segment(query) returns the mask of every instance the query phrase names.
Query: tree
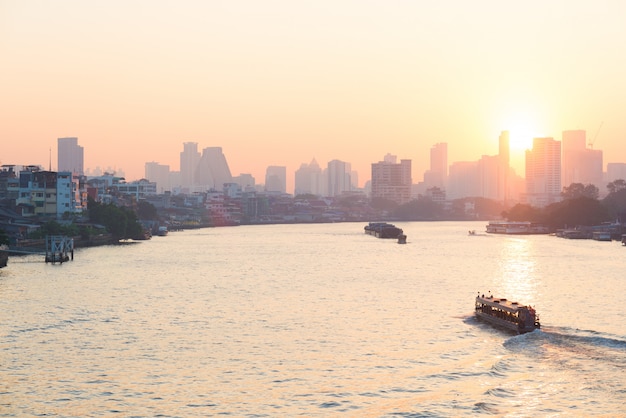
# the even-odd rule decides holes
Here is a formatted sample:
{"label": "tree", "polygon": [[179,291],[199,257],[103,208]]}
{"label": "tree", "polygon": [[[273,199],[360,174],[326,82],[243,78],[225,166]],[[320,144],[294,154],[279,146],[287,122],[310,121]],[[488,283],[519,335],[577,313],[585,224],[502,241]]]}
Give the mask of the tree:
{"label": "tree", "polygon": [[142,227],[138,221],[137,216],[134,211],[124,207],[119,207],[112,204],[104,204],[97,202],[90,198],[88,202],[88,209],[90,221],[104,225],[109,233],[116,239],[126,239],[139,237],[142,233]]}
{"label": "tree", "polygon": [[613,219],[619,218],[626,219],[626,188],[622,188],[612,192],[602,200],[603,206],[608,210],[609,216]]}
{"label": "tree", "polygon": [[607,188],[610,194],[618,192],[618,191],[626,189],[626,181],[622,179],[617,179],[619,180],[614,180],[614,181],[607,184]]}
{"label": "tree", "polygon": [[146,220],[154,220],[158,219],[158,215],[156,207],[151,203],[144,200],[138,201],[137,210],[137,215],[139,219]]}
{"label": "tree", "polygon": [[542,221],[542,215],[541,210],[530,205],[526,204],[517,204],[510,209],[510,210],[502,212],[502,216],[509,221],[525,221],[538,222]]}
{"label": "tree", "polygon": [[599,193],[598,187],[592,184],[583,185],[582,183],[573,183],[569,186],[563,187],[561,195],[564,200],[573,199],[577,199],[581,197],[585,197],[593,199],[598,199]]}
{"label": "tree", "polygon": [[554,228],[560,228],[568,226],[589,226],[598,225],[610,219],[607,208],[598,200],[583,196],[578,198],[565,200],[561,202],[555,203],[545,208],[545,223]]}

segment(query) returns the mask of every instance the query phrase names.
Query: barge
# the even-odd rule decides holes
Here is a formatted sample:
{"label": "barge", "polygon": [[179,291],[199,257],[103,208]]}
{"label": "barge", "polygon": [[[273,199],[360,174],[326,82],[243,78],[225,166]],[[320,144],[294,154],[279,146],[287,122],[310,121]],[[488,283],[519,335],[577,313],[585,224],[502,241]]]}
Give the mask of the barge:
{"label": "barge", "polygon": [[504,298],[496,298],[490,295],[486,297],[480,294],[476,297],[475,304],[475,313],[476,317],[493,325],[521,334],[529,332],[540,328],[540,324],[539,317],[534,309],[530,306],[523,305],[517,302],[508,300]]}
{"label": "barge", "polygon": [[366,234],[372,235],[378,238],[389,239],[397,239],[401,235],[403,235],[403,230],[399,228],[392,224],[384,222],[371,222],[363,228]]}

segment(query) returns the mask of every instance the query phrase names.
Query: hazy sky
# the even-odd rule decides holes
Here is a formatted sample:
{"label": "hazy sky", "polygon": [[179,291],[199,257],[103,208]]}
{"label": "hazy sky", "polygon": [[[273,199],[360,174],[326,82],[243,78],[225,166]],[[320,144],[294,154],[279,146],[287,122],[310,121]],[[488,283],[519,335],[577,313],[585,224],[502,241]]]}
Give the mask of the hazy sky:
{"label": "hazy sky", "polygon": [[514,139],[520,134],[552,136],[560,140],[562,129],[585,129],[591,141],[602,124],[594,148],[604,150],[604,162],[626,162],[626,1],[390,1],[343,0],[217,1],[64,1],[0,0],[0,164],[48,164],[50,148],[56,170],[56,138],[75,135],[85,150],[85,167],[121,167],[129,180],[143,177],[145,161],[157,161],[177,171],[183,141],[198,142],[200,148],[221,145],[234,175],[251,172],[262,184],[267,165],[286,165],[289,185],[293,183],[293,170],[315,157],[322,166],[334,158],[349,162],[359,172],[361,185],[370,178],[371,163],[382,160],[386,153],[413,160],[413,178],[416,183],[428,167],[429,149],[437,142],[448,142],[449,162],[473,160],[496,153],[499,131],[509,129]]}

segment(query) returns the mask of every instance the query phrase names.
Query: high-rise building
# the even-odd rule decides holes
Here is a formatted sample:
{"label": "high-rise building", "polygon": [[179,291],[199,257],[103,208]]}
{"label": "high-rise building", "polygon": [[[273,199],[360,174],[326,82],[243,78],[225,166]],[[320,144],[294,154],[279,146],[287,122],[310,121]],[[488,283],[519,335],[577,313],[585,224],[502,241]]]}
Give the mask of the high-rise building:
{"label": "high-rise building", "polygon": [[323,195],[323,177],[321,168],[315,159],[314,159],[308,164],[303,163],[295,173],[295,182],[294,195],[304,194]]}
{"label": "high-rise building", "polygon": [[612,182],[616,180],[626,180],[626,163],[607,163],[607,169],[605,179],[606,183]]}
{"label": "high-rise building", "polygon": [[170,176],[170,169],[169,165],[163,165],[156,162],[146,162],[145,165],[145,178],[152,182],[156,182],[157,193],[161,194],[167,191],[171,191]]}
{"label": "high-rise building", "polygon": [[333,160],[328,162],[326,171],[327,187],[326,194],[330,197],[338,196],[345,192],[352,191],[352,184],[350,175],[351,169],[350,163],[345,162],[338,160]]}
{"label": "high-rise building", "polygon": [[268,192],[273,192],[286,193],[286,167],[282,166],[268,166],[266,170],[265,185],[265,190]]}
{"label": "high-rise building", "polygon": [[425,187],[430,188],[436,187],[442,190],[446,188],[448,175],[447,147],[447,143],[438,143],[433,145],[430,151],[430,169],[424,173],[424,179]]}
{"label": "high-rise building", "polygon": [[183,150],[180,154],[180,164],[181,186],[188,189],[195,185],[195,175],[201,156],[198,150],[198,144],[194,142],[185,142],[183,145]]}
{"label": "high-rise building", "polygon": [[194,177],[195,184],[205,190],[211,190],[222,191],[225,183],[232,183],[232,176],[227,162],[221,147],[209,147],[204,149],[196,170]]}
{"label": "high-rise building", "polygon": [[80,175],[84,175],[84,151],[83,147],[78,145],[78,141],[76,137],[67,137],[63,138],[58,138],[58,152],[57,171],[68,171]]}
{"label": "high-rise building", "polygon": [[561,142],[548,137],[543,138],[534,138],[532,150],[526,150],[526,192],[524,196],[525,202],[533,206],[540,207],[544,207],[552,203],[560,201],[561,187]]}
{"label": "high-rise building", "polygon": [[562,132],[562,184],[565,188],[573,183],[590,184],[600,187],[603,180],[603,156],[601,150],[594,150],[586,147],[586,132],[583,130],[570,130]]}
{"label": "high-rise building", "polygon": [[411,160],[407,159],[402,159],[399,164],[395,164],[396,158],[389,158],[389,153],[382,162],[372,163],[371,184],[371,198],[381,198],[393,201],[399,204],[403,204],[409,202],[411,198],[412,177],[411,176]]}

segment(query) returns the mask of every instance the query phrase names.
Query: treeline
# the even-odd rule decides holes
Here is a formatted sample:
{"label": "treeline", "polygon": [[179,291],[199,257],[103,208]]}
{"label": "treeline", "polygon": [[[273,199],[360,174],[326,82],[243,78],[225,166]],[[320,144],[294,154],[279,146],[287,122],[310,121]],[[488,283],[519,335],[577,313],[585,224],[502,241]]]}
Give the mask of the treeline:
{"label": "treeline", "polygon": [[626,218],[626,180],[617,180],[608,184],[607,188],[609,193],[606,197],[600,200],[598,187],[590,184],[586,185],[575,183],[563,188],[562,201],[549,205],[544,208],[536,208],[529,205],[518,204],[502,214],[505,219],[512,221],[529,221],[541,223],[555,229],[578,226],[592,226]]}
{"label": "treeline", "polygon": [[141,237],[143,233],[143,228],[138,219],[136,212],[131,209],[121,206],[117,206],[113,204],[105,204],[97,202],[91,198],[88,198],[88,209],[89,219],[91,223],[103,225],[106,229],[116,240],[125,239],[133,239]]}
{"label": "treeline", "polygon": [[521,203],[507,209],[503,203],[483,198],[467,198],[457,199],[445,204],[437,202],[427,197],[422,197],[402,205],[397,205],[390,201],[382,199],[372,200],[371,205],[378,210],[386,211],[390,218],[405,221],[472,220],[488,220],[498,218],[503,218],[512,221],[530,221],[544,224],[554,229],[577,226],[592,226],[620,219],[626,219],[626,180],[617,180],[607,185],[608,194],[604,199],[599,199],[599,190],[596,186],[589,184],[574,183],[564,188],[561,194],[562,201],[540,208]]}

